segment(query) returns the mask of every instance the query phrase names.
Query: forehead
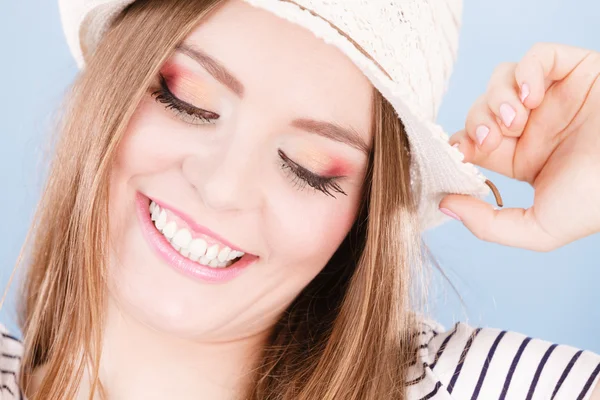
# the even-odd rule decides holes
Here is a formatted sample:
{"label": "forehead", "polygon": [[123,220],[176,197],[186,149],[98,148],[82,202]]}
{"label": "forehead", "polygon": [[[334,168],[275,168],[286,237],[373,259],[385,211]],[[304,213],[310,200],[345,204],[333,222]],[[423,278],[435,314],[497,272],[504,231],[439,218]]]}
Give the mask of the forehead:
{"label": "forehead", "polygon": [[241,0],[230,0],[224,2],[197,26],[185,40],[186,44],[199,48],[219,62],[244,85],[244,99],[269,107],[272,112],[280,115],[291,114],[295,117],[303,114],[311,118],[327,120],[351,126],[365,136],[366,143],[371,143],[371,127],[372,85],[360,70],[337,48],[324,42],[309,31],[277,16],[268,11],[255,7]]}

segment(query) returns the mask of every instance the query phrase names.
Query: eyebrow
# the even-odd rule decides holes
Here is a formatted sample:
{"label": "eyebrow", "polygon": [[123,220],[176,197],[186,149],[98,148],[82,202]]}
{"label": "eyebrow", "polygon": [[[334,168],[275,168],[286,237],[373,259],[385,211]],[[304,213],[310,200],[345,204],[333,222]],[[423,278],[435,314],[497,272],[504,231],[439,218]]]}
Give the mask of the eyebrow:
{"label": "eyebrow", "polygon": [[292,122],[292,126],[311,132],[332,140],[347,144],[359,150],[360,150],[368,156],[370,151],[370,147],[356,130],[352,129],[347,129],[337,124],[309,119],[297,119]]}
{"label": "eyebrow", "polygon": [[[346,128],[334,123],[303,118],[292,121],[292,126],[321,136],[335,141],[347,144],[363,152],[368,156],[370,151],[370,147],[358,132],[354,129]],[[239,97],[243,98],[245,89],[243,84],[219,62],[200,49],[190,44],[182,43],[176,47],[176,50],[188,56],[197,62],[218,81],[227,87]]]}
{"label": "eyebrow", "polygon": [[191,45],[183,43],[177,46],[176,50],[188,56],[198,62],[202,66],[217,80],[234,92],[238,97],[242,98],[244,94],[244,85],[220,63],[201,50]]}

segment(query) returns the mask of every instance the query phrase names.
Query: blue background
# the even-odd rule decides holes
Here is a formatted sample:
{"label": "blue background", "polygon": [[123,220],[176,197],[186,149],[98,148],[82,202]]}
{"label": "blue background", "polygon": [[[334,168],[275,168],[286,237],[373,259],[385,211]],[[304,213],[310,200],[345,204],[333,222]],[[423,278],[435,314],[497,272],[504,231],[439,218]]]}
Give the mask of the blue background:
{"label": "blue background", "polygon": [[[521,332],[531,336],[590,350],[600,353],[600,260],[600,235],[587,238],[550,253],[537,253],[478,241],[458,222],[451,222],[427,234],[429,244],[466,303],[462,306],[452,289],[436,274],[432,289],[431,313],[447,327],[457,320],[466,320],[471,324],[497,327]],[[45,0],[4,1],[0,8],[0,76],[1,82],[0,107],[0,180],[2,184],[0,202],[0,289],[5,287],[26,234],[42,182],[44,145],[62,96],[77,70],[63,39],[56,2]],[[518,61],[536,41],[558,42],[600,50],[600,3],[595,0],[466,0],[459,59],[438,120],[450,133],[462,129],[469,106],[484,91],[494,67],[503,61]],[[533,191],[528,186],[485,171],[500,188],[507,206],[529,206]],[[13,285],[0,316],[0,321],[16,332],[14,303],[17,287]]]}

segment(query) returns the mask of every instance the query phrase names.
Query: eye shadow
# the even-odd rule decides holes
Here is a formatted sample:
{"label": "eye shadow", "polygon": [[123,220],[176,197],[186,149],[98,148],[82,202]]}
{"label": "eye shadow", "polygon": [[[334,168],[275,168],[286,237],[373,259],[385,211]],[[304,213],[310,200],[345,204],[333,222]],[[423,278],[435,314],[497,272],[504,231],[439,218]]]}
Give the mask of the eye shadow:
{"label": "eye shadow", "polygon": [[161,69],[161,74],[164,76],[169,88],[175,95],[183,100],[200,107],[211,107],[210,103],[214,98],[215,94],[208,85],[204,84],[201,78],[186,68],[172,61],[165,64]]}
{"label": "eye shadow", "polygon": [[328,168],[324,171],[324,175],[329,177],[336,176],[346,176],[350,174],[352,170],[350,166],[346,161],[339,157],[331,156]]}

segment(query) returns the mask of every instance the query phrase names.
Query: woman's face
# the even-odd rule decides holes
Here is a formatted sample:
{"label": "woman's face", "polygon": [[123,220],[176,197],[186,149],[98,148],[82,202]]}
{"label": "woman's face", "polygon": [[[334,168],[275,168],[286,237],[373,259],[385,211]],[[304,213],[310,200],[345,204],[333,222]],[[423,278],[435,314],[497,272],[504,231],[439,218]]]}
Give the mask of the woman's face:
{"label": "woman's face", "polygon": [[[110,295],[128,315],[156,329],[182,336],[203,339],[231,340],[259,333],[269,328],[304,287],[320,272],[346,236],[357,214],[371,139],[372,85],[345,55],[300,27],[239,0],[228,1],[206,19],[184,40],[183,45],[161,68],[164,86],[158,77],[142,101],[130,123],[113,169],[110,192],[110,230],[112,249],[110,272]],[[227,261],[227,244],[247,254],[239,261],[227,267],[205,265],[215,252]],[[152,221],[148,207],[150,198],[162,205]],[[312,176],[322,176],[311,183],[331,194],[313,188],[302,179]]]}

